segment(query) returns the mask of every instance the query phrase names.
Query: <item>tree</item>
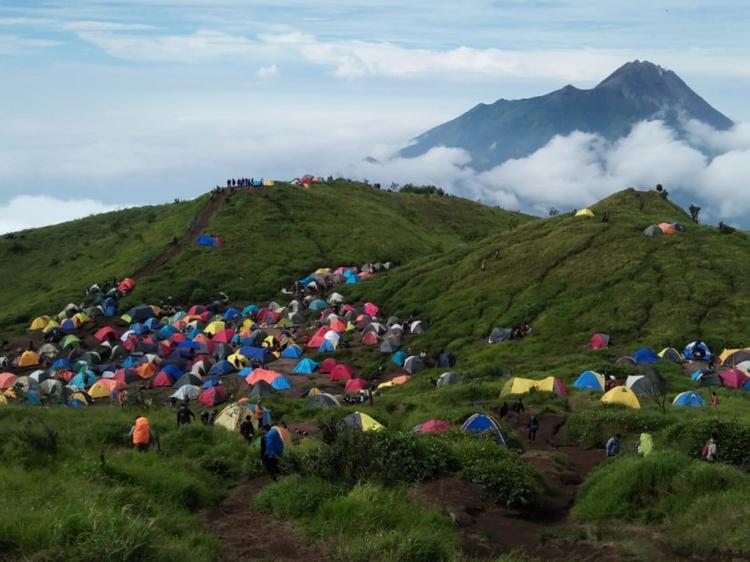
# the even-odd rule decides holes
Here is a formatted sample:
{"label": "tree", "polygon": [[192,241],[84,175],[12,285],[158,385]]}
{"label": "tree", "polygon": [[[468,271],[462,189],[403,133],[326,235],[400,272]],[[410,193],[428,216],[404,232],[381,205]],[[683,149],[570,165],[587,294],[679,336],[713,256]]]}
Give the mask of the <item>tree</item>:
{"label": "tree", "polygon": [[641,373],[647,380],[641,383],[642,387],[641,394],[646,396],[656,404],[662,414],[666,414],[667,399],[667,383],[656,367],[649,366],[642,369]]}
{"label": "tree", "polygon": [[559,214],[559,210],[554,207],[551,207],[548,212],[548,215],[551,217],[557,216]]}

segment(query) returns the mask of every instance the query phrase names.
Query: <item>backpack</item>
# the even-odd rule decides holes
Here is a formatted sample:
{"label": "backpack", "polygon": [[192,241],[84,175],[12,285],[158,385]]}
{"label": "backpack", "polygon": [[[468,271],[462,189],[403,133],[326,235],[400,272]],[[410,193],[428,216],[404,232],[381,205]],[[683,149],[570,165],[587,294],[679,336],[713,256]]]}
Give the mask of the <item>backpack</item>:
{"label": "backpack", "polygon": [[701,452],[701,456],[704,458],[707,458],[709,450],[708,445],[704,446]]}

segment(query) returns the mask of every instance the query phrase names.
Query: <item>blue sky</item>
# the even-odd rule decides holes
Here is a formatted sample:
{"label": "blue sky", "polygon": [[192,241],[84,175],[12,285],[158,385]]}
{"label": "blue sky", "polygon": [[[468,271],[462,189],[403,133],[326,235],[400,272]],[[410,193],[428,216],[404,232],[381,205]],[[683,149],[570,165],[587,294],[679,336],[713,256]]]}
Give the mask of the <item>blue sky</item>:
{"label": "blue sky", "polygon": [[[366,175],[359,163],[365,155],[385,156],[427,128],[459,114],[479,102],[538,95],[570,83],[590,88],[621,64],[639,57],[673,69],[710,103],[737,121],[750,121],[750,110],[744,100],[750,84],[750,14],[743,2],[538,0],[381,2],[284,0],[272,2],[150,0],[136,1],[0,1],[0,231],[107,208],[112,205],[156,202],[195,196],[232,175],[290,178],[303,173]],[[37,196],[46,196],[48,210],[40,214]],[[54,198],[72,200],[62,213]],[[33,207],[35,219],[23,216]]]}

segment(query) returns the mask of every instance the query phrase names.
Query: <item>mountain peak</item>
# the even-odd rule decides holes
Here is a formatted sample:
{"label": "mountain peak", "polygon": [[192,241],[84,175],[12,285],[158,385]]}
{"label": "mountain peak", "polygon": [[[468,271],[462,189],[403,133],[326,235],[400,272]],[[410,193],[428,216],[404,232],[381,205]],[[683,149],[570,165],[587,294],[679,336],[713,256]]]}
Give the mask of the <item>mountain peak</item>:
{"label": "mountain peak", "polygon": [[653,85],[660,82],[678,81],[683,86],[687,89],[687,85],[673,72],[649,61],[642,61],[636,60],[627,63],[621,66],[601,82],[596,88],[620,88],[624,85],[632,85],[636,87],[642,87],[645,85]]}

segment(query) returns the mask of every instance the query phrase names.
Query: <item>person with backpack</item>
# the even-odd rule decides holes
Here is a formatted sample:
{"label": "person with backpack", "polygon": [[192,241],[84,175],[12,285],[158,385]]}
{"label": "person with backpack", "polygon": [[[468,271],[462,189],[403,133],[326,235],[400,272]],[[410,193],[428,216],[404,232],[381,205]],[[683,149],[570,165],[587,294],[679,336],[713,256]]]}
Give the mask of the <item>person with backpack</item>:
{"label": "person with backpack", "polygon": [[242,436],[248,443],[252,443],[255,433],[252,416],[251,415],[247,415],[244,421],[241,422],[239,430]]}
{"label": "person with backpack", "polygon": [[195,415],[189,408],[187,403],[183,402],[179,407],[177,413],[177,426],[179,427],[183,425],[189,425],[195,417]]}
{"label": "person with backpack", "polygon": [[709,439],[703,449],[702,454],[703,458],[708,462],[712,463],[716,463],[718,460],[718,445],[717,447],[718,434],[714,431]]}
{"label": "person with backpack", "polygon": [[621,437],[619,433],[609,438],[605,447],[606,457],[614,457],[618,455],[620,451],[620,441]]}
{"label": "person with backpack", "polygon": [[279,466],[279,459],[283,453],[284,444],[280,434],[277,430],[266,425],[261,428],[261,459],[264,466],[273,480],[277,482],[280,471]]}
{"label": "person with backpack", "polygon": [[536,438],[537,431],[539,430],[539,423],[538,419],[536,415],[532,415],[528,422],[528,437],[529,441],[534,442]]}
{"label": "person with backpack", "polygon": [[150,426],[149,420],[146,417],[142,416],[135,419],[134,425],[131,428],[129,435],[132,441],[133,446],[140,452],[144,452],[148,450],[153,440],[154,436]]}

